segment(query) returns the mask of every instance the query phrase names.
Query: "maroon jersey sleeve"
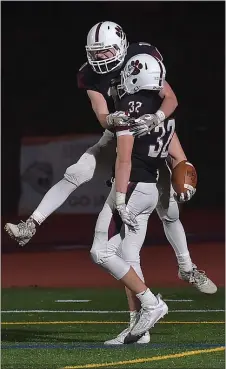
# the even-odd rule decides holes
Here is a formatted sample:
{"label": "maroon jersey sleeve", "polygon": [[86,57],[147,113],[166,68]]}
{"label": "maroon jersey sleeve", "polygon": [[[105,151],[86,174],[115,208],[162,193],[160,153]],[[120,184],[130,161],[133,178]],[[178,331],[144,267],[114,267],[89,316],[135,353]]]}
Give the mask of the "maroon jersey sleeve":
{"label": "maroon jersey sleeve", "polygon": [[153,47],[153,49],[151,53],[151,57],[152,56],[156,58],[161,61],[163,61],[163,57],[162,56],[156,47]]}
{"label": "maroon jersey sleeve", "polygon": [[156,58],[160,60],[161,61],[163,61],[163,58],[158,49],[154,46],[150,44],[146,43],[139,42],[139,46],[143,49],[142,52],[147,53]]}
{"label": "maroon jersey sleeve", "polygon": [[142,42],[138,42],[140,43],[135,43],[130,45],[128,49],[128,53],[127,60],[134,56],[134,55],[143,53],[148,54],[160,60],[161,61],[163,61],[163,58],[161,54],[158,49],[154,46],[148,43]]}
{"label": "maroon jersey sleeve", "polygon": [[92,70],[88,63],[85,63],[79,70],[77,74],[77,85],[79,89],[98,91],[99,91],[98,86],[97,80],[97,76],[95,74]]}

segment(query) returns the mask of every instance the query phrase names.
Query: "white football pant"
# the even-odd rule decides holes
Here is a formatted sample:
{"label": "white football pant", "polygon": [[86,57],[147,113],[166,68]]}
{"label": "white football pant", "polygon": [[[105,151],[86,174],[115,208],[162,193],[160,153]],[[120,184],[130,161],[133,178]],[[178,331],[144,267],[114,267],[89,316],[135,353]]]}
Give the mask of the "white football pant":
{"label": "white football pant", "polygon": [[94,262],[106,269],[118,280],[124,277],[130,268],[131,265],[139,277],[144,280],[142,271],[140,265],[140,251],[146,235],[147,226],[149,217],[157,205],[158,199],[158,191],[155,183],[145,183],[139,182],[141,183],[129,183],[126,199],[127,207],[136,217],[139,227],[139,229],[135,232],[124,225],[115,207],[115,184],[112,185],[111,191],[105,203],[103,208],[98,217],[95,229],[95,234],[93,244],[91,250],[91,256]]}

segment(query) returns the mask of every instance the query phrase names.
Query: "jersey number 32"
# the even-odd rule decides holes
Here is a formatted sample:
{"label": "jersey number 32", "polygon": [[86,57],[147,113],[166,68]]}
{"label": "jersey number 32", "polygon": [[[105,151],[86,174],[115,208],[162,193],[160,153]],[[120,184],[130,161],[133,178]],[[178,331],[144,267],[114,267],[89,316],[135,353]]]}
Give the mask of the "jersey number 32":
{"label": "jersey number 32", "polygon": [[153,132],[157,133],[157,138],[156,143],[149,146],[149,150],[148,155],[149,156],[154,158],[158,156],[162,158],[164,158],[168,156],[168,148],[175,130],[175,119],[171,119],[166,122],[163,122],[157,126],[155,128]]}

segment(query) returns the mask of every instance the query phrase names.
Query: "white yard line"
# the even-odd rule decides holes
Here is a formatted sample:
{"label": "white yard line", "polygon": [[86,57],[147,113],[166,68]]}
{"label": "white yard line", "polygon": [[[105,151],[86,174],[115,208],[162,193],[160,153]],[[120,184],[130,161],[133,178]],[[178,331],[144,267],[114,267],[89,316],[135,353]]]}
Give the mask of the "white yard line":
{"label": "white yard line", "polygon": [[[35,310],[3,310],[0,312],[4,314],[21,313],[66,313],[87,314],[110,314],[108,313],[116,314],[127,313],[130,311],[121,311],[115,310],[117,311],[105,310],[47,310],[37,309]],[[222,309],[213,309],[193,310],[189,309],[187,310],[169,310],[169,312],[174,313],[199,313],[218,312],[223,312],[226,310]]]}
{"label": "white yard line", "polygon": [[89,302],[92,300],[55,300],[55,302],[62,303],[66,303],[64,302],[69,303],[82,303]]}
{"label": "white yard line", "polygon": [[171,302],[191,302],[194,300],[188,299],[164,299],[164,301]]}

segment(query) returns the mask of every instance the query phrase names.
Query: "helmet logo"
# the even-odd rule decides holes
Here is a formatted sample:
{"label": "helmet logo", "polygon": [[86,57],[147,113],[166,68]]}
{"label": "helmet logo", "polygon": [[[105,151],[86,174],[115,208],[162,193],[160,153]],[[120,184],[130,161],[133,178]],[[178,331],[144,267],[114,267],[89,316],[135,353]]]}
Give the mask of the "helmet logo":
{"label": "helmet logo", "polygon": [[140,71],[143,67],[142,62],[141,64],[139,60],[135,60],[137,61],[132,61],[131,64],[130,64],[128,69],[129,69],[131,75],[137,75],[141,72]]}
{"label": "helmet logo", "polygon": [[116,26],[115,28],[116,32],[116,35],[121,38],[122,38],[122,36],[123,32],[121,27],[120,26]]}

